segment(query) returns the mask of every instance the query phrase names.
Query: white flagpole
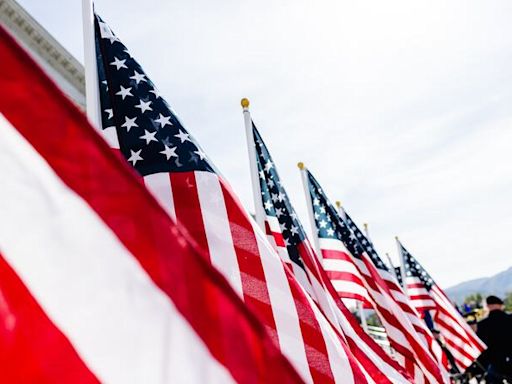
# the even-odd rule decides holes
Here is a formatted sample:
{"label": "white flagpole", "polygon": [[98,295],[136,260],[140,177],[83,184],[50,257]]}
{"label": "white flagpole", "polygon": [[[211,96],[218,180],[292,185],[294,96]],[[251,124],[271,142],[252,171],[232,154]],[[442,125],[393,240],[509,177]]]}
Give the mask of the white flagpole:
{"label": "white flagpole", "polygon": [[408,297],[406,280],[405,269],[405,264],[404,257],[402,251],[400,242],[398,236],[395,236],[395,238],[397,245],[400,262],[401,269],[401,273],[403,284],[403,290],[404,292]]}
{"label": "white flagpole", "polygon": [[307,169],[303,163],[300,161],[297,165],[300,171],[302,183],[306,201],[309,219],[310,220],[311,230],[313,236],[313,240],[317,256],[322,264],[323,258],[321,251],[316,224],[314,217],[314,211],[309,190],[307,177],[306,173]]}
{"label": "white flagpole", "polygon": [[398,277],[396,273],[395,268],[391,259],[389,253],[386,252],[385,255],[387,259],[388,263],[390,267],[391,272],[395,277],[397,280],[398,282]]}
{"label": "white flagpole", "polygon": [[258,169],[256,159],[257,154],[256,152],[253,133],[252,121],[249,109],[250,104],[248,98],[243,98],[241,101],[243,112],[249,158],[251,178],[254,202],[255,216],[256,222],[265,234],[265,220],[266,216],[261,199],[261,189],[260,187]]}
{"label": "white flagpole", "polygon": [[95,31],[94,30],[94,17],[93,4],[92,0],[82,0],[83,31],[84,49],[84,58],[86,89],[86,108],[87,116],[90,122],[96,129],[101,130],[101,114],[98,79],[96,56]]}

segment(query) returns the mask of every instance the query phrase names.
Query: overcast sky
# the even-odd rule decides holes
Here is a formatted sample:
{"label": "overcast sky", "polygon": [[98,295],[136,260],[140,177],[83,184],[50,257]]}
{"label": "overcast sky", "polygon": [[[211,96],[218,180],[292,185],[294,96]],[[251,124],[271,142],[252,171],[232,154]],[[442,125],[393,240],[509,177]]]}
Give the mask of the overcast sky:
{"label": "overcast sky", "polygon": [[[96,0],[97,10],[138,60],[189,129],[251,210],[253,205],[240,99],[250,98],[252,116],[272,154],[292,201],[308,229],[309,225],[297,161],[304,161],[333,200],[341,200],[355,221],[369,222],[372,239],[382,255],[388,251],[397,262],[394,235],[398,235],[410,252],[418,258],[440,284],[446,287],[464,280],[490,275],[512,266],[512,22],[512,2],[508,0],[397,1],[295,0],[215,0]],[[81,0],[17,0],[79,60],[82,56]]]}

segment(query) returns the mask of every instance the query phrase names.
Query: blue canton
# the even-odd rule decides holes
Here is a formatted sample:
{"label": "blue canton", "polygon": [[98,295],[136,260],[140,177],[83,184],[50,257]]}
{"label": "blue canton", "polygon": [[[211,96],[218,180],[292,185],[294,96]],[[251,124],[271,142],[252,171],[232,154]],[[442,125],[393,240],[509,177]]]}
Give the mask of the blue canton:
{"label": "blue canton", "polygon": [[95,19],[96,47],[103,129],[115,127],[121,150],[124,156],[143,177],[154,173],[167,172],[206,171],[214,172],[214,168],[200,147],[183,126],[141,67],[102,19],[97,14]]}
{"label": "blue canton", "polygon": [[310,172],[306,171],[308,183],[313,209],[313,211],[318,237],[325,239],[335,239],[340,240],[354,257],[360,258],[363,252],[363,248],[357,238],[354,234],[340,217],[336,209],[325,195],[319,184]]}
{"label": "blue canton", "polygon": [[253,134],[256,152],[260,186],[263,204],[266,214],[277,218],[290,259],[304,270],[304,266],[298,250],[298,245],[306,239],[305,231],[302,226],[283,186],[270,154],[253,122]]}
{"label": "blue canton", "polygon": [[418,278],[422,283],[428,291],[430,290],[435,283],[431,276],[427,272],[411,254],[400,244],[401,253],[404,261],[404,270],[406,276],[412,276]]}

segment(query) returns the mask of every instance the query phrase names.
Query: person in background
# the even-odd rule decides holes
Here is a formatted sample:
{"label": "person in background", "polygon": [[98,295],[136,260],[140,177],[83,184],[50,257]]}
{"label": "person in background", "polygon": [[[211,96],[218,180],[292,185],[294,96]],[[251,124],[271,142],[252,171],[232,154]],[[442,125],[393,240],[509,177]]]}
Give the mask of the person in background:
{"label": "person in background", "polygon": [[508,379],[508,382],[512,383],[512,316],[504,312],[504,304],[502,300],[495,296],[488,296],[486,300],[487,307],[489,312],[488,316],[477,324],[477,334],[480,338],[488,347],[481,355],[478,359],[480,363],[486,367],[487,375],[486,380],[487,384],[502,383],[504,379]]}

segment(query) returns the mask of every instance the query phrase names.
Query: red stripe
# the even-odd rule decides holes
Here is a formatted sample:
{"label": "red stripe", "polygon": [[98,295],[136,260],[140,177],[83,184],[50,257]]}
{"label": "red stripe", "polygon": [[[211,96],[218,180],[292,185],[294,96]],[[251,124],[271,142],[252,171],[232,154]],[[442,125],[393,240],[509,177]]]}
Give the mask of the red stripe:
{"label": "red stripe", "polygon": [[259,252],[256,238],[251,223],[238,202],[234,200],[233,195],[226,189],[224,181],[220,180],[230,227],[233,243],[237,257],[242,283],[242,288],[245,302],[255,313],[259,315],[277,346],[279,346],[278,336],[266,280]]}
{"label": "red stripe", "polygon": [[282,233],[278,232],[272,231],[269,225],[268,221],[265,220],[265,233],[268,235],[272,236],[275,242],[278,247],[285,247],[285,242]]}
{"label": "red stripe", "polygon": [[[247,309],[223,277],[206,263],[191,240],[168,216],[149,194],[142,183],[134,177],[134,171],[119,159],[88,123],[85,117],[56,87],[4,30],[0,27],[0,86],[0,109],[5,116],[45,159],[65,184],[79,195],[93,209],[137,260],[154,282],[170,299],[206,345],[213,357],[223,364],[237,382],[301,382],[300,378],[288,362],[277,350],[261,324]],[[27,362],[10,359],[11,365]],[[47,334],[41,333],[33,337],[44,339]]]}
{"label": "red stripe", "polygon": [[0,254],[0,374],[2,383],[79,383],[83,384],[94,383],[100,382],[83,362],[65,335],[54,325],[31,295],[29,291]]}

